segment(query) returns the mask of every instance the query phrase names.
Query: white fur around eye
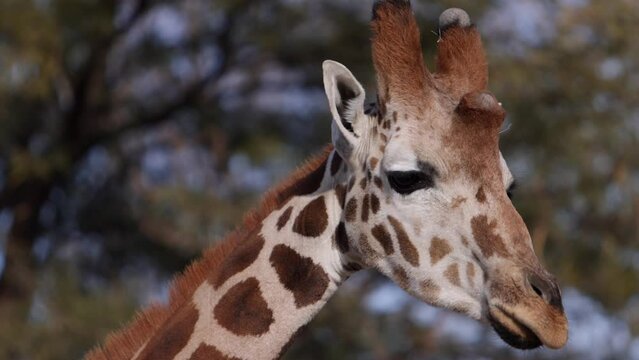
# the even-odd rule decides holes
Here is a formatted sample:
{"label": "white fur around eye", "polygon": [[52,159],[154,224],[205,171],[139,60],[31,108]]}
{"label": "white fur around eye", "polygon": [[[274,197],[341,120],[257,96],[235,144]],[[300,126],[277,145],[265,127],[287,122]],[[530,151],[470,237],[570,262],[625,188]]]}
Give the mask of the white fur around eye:
{"label": "white fur around eye", "polygon": [[393,142],[388,146],[387,153],[383,158],[382,165],[383,169],[387,172],[400,171],[419,171],[417,164],[417,158],[414,154],[399,150],[400,149],[394,149]]}

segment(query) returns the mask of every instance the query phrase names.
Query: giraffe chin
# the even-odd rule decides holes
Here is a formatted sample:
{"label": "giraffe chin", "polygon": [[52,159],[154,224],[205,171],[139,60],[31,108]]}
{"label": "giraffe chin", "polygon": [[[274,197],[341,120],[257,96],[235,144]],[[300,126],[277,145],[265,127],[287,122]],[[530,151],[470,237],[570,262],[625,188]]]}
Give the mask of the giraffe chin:
{"label": "giraffe chin", "polygon": [[511,346],[516,348],[525,350],[537,348],[541,346],[542,342],[538,336],[528,327],[514,317],[508,314],[497,307],[491,306],[488,316],[489,322],[501,339]]}

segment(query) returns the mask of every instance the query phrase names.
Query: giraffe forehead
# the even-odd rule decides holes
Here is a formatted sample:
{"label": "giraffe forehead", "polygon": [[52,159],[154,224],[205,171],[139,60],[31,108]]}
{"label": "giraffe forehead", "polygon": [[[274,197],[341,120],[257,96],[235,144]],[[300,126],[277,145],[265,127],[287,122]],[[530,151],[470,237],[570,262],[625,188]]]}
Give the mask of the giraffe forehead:
{"label": "giraffe forehead", "polygon": [[393,138],[386,147],[386,150],[382,159],[382,166],[385,171],[420,171],[427,167],[435,167],[435,169],[443,166],[444,159],[438,150],[440,146],[439,140],[419,135],[407,130],[405,134],[403,133],[395,139]]}

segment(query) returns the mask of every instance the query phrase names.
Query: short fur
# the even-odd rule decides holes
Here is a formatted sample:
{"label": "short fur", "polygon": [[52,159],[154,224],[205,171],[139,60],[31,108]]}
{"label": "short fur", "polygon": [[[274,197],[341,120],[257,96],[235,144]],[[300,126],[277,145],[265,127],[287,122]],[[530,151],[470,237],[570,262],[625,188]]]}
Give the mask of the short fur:
{"label": "short fur", "polygon": [[410,105],[412,99],[423,97],[425,90],[430,78],[424,62],[420,40],[420,32],[412,12],[409,1],[398,0],[377,2],[374,7],[371,25],[373,34],[372,43],[372,56],[378,79],[378,91],[380,99],[379,104],[383,105],[394,100],[406,102],[406,105]]}
{"label": "short fur", "polygon": [[488,81],[488,67],[480,35],[475,27],[473,26],[467,28],[455,27],[445,30],[440,41],[438,42],[437,61],[437,78],[445,84],[447,91],[452,93],[454,97],[458,98],[467,93],[486,89]]}
{"label": "short fur", "polygon": [[138,314],[134,320],[126,327],[108,336],[104,344],[92,350],[87,356],[86,360],[104,360],[131,359],[156,330],[178,309],[186,302],[190,300],[197,287],[217,270],[223,259],[237,247],[261,222],[270,213],[279,208],[289,199],[294,196],[304,194],[307,186],[308,178],[313,176],[317,171],[323,174],[329,155],[333,149],[333,145],[328,145],[322,152],[309,160],[289,177],[265,195],[259,207],[245,216],[241,225],[228,235],[217,245],[207,250],[201,258],[193,263],[180,275],[175,278],[171,286],[169,301],[167,305],[154,304]]}

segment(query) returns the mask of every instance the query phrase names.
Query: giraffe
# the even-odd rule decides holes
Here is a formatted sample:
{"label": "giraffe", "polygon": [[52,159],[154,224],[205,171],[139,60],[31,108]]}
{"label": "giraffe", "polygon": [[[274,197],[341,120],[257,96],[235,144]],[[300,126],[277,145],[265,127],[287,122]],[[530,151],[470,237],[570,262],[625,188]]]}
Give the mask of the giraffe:
{"label": "giraffe", "polygon": [[216,246],[208,250],[173,283],[168,305],[155,305],[139,314],[130,326],[108,337],[105,344],[89,353],[87,359],[278,359],[300,328],[312,319],[345,279],[357,271],[371,268],[379,271],[415,297],[431,305],[455,311],[490,324],[506,343],[521,350],[539,347],[560,348],[567,342],[568,326],[556,280],[539,264],[527,228],[508,197],[514,180],[497,146],[505,110],[487,89],[488,69],[479,33],[464,10],[448,9],[439,16],[437,71],[432,74],[425,66],[420,43],[420,34],[408,0],[388,0],[375,2],[372,21],[372,55],[378,83],[377,103],[365,110],[365,91],[347,67],[331,60],[323,63],[324,85],[332,118],[332,143],[267,194],[259,207],[245,217],[243,225]]}

